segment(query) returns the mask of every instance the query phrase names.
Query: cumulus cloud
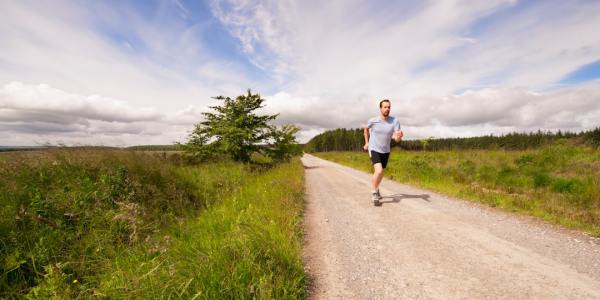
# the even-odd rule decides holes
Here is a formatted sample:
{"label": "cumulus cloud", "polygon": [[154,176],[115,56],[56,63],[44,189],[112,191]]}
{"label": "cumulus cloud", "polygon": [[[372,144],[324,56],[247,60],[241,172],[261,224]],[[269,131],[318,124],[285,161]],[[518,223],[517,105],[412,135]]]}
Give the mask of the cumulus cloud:
{"label": "cumulus cloud", "polygon": [[[68,93],[45,84],[35,85],[26,85],[20,82],[13,82],[4,86],[0,91],[0,107],[5,113],[4,118],[11,118],[24,120],[31,119],[42,119],[47,122],[57,123],[70,122],[74,119],[125,122],[148,121],[157,120],[160,116],[155,110],[144,108],[135,109],[121,101],[95,95],[83,97],[79,95]],[[56,119],[52,116],[61,116]]]}
{"label": "cumulus cloud", "polygon": [[0,130],[15,136],[11,139],[15,145],[27,145],[27,141],[35,140],[45,142],[57,141],[70,144],[74,143],[101,144],[108,141],[112,144],[116,143],[120,145],[146,144],[152,141],[165,144],[165,138],[172,138],[167,142],[183,141],[187,133],[201,118],[201,110],[191,106],[184,110],[172,113],[159,112],[153,107],[144,108],[134,107],[122,101],[97,95],[85,96],[60,90],[45,84],[35,85],[30,85],[17,82],[11,82],[0,89]]}
{"label": "cumulus cloud", "polygon": [[429,109],[418,105],[411,109],[417,117],[413,118],[407,118],[408,123],[414,126],[428,126],[434,123],[451,127],[488,125],[503,128],[510,128],[515,131],[524,129],[531,130],[543,129],[548,130],[568,129],[575,130],[588,129],[598,124],[600,109],[598,102],[600,98],[600,88],[592,87],[573,87],[549,92],[532,92],[522,88],[485,89],[474,91],[470,90],[458,95],[437,99],[429,99],[421,103],[439,103]]}
{"label": "cumulus cloud", "polygon": [[[396,101],[392,98],[392,114],[399,118],[410,138],[468,136],[491,134],[502,134],[519,131],[556,130],[565,130],[576,131],[593,128],[600,125],[600,87],[589,86],[567,88],[546,92],[533,92],[524,88],[489,88],[478,90],[468,90],[460,94],[443,97],[418,98],[411,102]],[[267,98],[265,110],[271,113],[280,112],[282,122],[292,122],[300,125],[313,133],[333,128],[358,128],[364,126],[367,120],[379,113],[377,100],[367,99],[350,102],[341,97],[337,101],[330,98],[326,101],[317,97],[303,99],[283,92]]]}

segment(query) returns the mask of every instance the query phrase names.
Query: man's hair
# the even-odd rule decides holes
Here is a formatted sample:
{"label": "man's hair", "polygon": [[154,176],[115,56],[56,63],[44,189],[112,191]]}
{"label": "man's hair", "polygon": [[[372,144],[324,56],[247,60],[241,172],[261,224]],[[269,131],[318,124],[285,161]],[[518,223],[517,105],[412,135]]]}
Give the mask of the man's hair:
{"label": "man's hair", "polygon": [[382,99],[384,100],[381,100],[379,104],[380,108],[381,108],[383,103],[386,102],[390,103],[391,105],[390,100],[386,99]]}

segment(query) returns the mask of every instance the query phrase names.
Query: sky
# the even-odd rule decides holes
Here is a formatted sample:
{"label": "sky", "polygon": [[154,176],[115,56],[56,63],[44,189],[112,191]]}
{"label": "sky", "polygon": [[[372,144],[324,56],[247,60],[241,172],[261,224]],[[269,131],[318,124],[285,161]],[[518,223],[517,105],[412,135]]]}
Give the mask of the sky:
{"label": "sky", "polygon": [[250,89],[266,100],[260,114],[280,113],[276,124],[295,124],[302,128],[297,137],[302,143],[326,129],[363,127],[369,118],[377,116],[379,100],[391,99],[391,114],[400,119],[406,139],[473,136],[536,131],[580,131],[600,127],[600,1],[523,1],[513,0],[457,1],[301,0],[251,1],[247,0],[63,1],[3,0],[0,6],[0,146],[26,146],[47,144],[123,146],[185,142],[190,132],[210,106],[220,104],[213,97],[221,95],[235,97]]}

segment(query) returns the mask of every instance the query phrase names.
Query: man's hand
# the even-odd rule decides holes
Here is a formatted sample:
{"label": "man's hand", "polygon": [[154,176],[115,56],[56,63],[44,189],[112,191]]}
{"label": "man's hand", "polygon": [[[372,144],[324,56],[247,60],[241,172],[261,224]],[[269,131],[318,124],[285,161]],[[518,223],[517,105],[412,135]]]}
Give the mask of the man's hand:
{"label": "man's hand", "polygon": [[403,133],[400,129],[399,131],[395,131],[392,137],[396,143],[400,142],[403,136]]}
{"label": "man's hand", "polygon": [[368,151],[368,145],[366,142],[365,145],[363,147],[364,150],[367,151]]}

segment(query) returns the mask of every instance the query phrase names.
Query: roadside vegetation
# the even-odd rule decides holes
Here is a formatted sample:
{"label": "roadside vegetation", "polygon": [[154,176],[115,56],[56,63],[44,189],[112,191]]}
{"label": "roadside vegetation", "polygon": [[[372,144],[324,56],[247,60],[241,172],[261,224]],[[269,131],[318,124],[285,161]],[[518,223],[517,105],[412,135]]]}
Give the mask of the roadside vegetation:
{"label": "roadside vegetation", "polygon": [[215,193],[215,204],[197,219],[191,222],[181,222],[165,231],[153,241],[115,260],[112,267],[113,272],[103,274],[99,294],[115,298],[134,296],[144,299],[169,298],[234,299],[294,299],[303,298],[306,282],[301,257],[302,235],[300,228],[303,193],[303,168],[298,158],[291,162],[281,165],[265,173],[254,174],[245,170],[236,176],[240,188]]}
{"label": "roadside vegetation", "polygon": [[1,153],[0,158],[0,298],[131,298],[148,299],[177,297],[189,299],[240,298],[304,298],[306,281],[301,258],[302,231],[300,225],[303,206],[303,169],[300,161],[290,149],[298,149],[292,133],[269,126],[271,143],[254,149],[241,161],[229,151],[205,140],[203,146],[210,147],[219,154],[203,160],[193,153],[199,149],[189,143],[175,147],[183,152],[172,151],[166,156],[164,147],[136,148],[125,150],[106,148],[53,148],[37,151]]}
{"label": "roadside vegetation", "polygon": [[[454,196],[471,200],[507,210],[532,215],[568,227],[586,231],[596,236],[600,236],[600,151],[595,147],[587,146],[569,139],[562,139],[535,149],[521,150],[481,150],[405,151],[397,148],[393,150],[386,172],[387,178]],[[367,152],[322,152],[314,154],[320,157],[368,172],[373,171]]]}

